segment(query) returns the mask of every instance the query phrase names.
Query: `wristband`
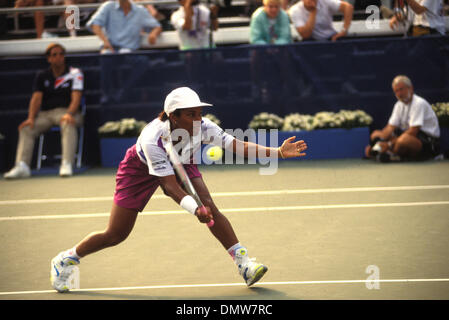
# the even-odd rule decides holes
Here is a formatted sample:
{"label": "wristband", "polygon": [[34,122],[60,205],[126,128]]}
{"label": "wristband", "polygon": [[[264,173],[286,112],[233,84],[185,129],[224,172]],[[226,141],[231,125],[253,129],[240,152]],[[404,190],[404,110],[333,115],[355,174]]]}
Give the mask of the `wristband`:
{"label": "wristband", "polygon": [[278,148],[278,149],[282,159],[286,159],[285,158],[281,150],[281,147]]}
{"label": "wristband", "polygon": [[188,195],[181,200],[180,205],[181,207],[190,213],[195,215],[196,210],[198,207],[198,206],[196,202],[192,196]]}

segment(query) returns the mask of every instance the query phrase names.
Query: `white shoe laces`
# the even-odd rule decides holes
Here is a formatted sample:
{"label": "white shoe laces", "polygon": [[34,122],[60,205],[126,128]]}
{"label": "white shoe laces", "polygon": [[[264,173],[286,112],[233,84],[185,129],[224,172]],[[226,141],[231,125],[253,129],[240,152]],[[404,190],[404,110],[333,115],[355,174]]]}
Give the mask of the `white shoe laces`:
{"label": "white shoe laces", "polygon": [[254,258],[247,258],[245,262],[241,264],[240,263],[239,273],[242,274],[245,269],[248,268],[248,269],[254,264],[256,264],[255,260],[256,260],[255,256]]}
{"label": "white shoe laces", "polygon": [[65,266],[60,273],[59,279],[64,282],[66,282],[71,274],[73,269],[73,267],[69,266]]}

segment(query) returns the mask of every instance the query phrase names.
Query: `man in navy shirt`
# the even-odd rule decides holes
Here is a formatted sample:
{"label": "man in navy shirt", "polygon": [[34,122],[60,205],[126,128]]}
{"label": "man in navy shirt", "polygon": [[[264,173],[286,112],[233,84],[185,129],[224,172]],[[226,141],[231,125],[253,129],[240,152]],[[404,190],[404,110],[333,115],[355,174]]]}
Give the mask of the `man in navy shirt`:
{"label": "man in navy shirt", "polygon": [[56,125],[60,125],[61,129],[62,151],[62,159],[59,176],[72,176],[72,165],[75,155],[78,137],[77,127],[82,123],[82,116],[79,111],[80,104],[84,82],[83,75],[80,69],[67,66],[65,62],[65,49],[61,44],[53,43],[47,47],[46,54],[50,67],[38,73],[34,82],[32,95],[29,106],[28,118],[19,125],[19,138],[17,148],[15,166],[3,176],[8,179],[29,177],[31,173],[30,166],[36,137]]}

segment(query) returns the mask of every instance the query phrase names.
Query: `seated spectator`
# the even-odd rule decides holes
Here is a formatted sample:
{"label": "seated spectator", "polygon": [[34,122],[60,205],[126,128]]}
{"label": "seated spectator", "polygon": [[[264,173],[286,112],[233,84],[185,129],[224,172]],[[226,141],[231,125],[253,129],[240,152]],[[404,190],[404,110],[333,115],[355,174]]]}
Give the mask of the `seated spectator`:
{"label": "seated spectator", "polygon": [[46,54],[50,67],[38,73],[34,81],[33,92],[29,106],[28,118],[19,125],[19,135],[15,165],[10,171],[4,174],[5,179],[24,178],[31,176],[30,169],[35,141],[40,134],[49,130],[52,126],[60,125],[61,129],[62,153],[62,160],[59,172],[60,176],[72,176],[72,164],[74,160],[78,139],[78,133],[76,127],[80,125],[83,120],[79,109],[83,88],[83,74],[80,69],[67,66],[65,62],[65,49],[61,44],[53,43],[47,47]]}
{"label": "seated spectator", "polygon": [[[135,51],[141,47],[141,32],[147,28],[151,29],[147,38],[149,44],[155,44],[162,31],[160,23],[142,6],[134,3],[128,0],[117,0],[103,3],[87,23],[87,25],[98,37],[102,42],[100,53],[104,54],[115,53],[129,53]],[[101,68],[101,72],[100,77],[102,93],[101,103],[104,104],[120,102],[125,100],[130,93],[130,90],[137,82],[148,70],[149,62],[146,56],[133,55],[125,57],[124,61],[114,56],[110,57],[103,56],[100,60]],[[118,92],[113,88],[114,72],[122,63],[131,66],[132,71],[129,77],[122,79],[122,84]]]}
{"label": "seated spectator", "polygon": [[[256,48],[250,52],[251,65],[252,87],[252,97],[254,101],[269,104],[278,104],[290,97],[297,94],[296,78],[292,67],[290,53],[287,47],[281,46],[292,43],[291,33],[289,19],[287,14],[281,7],[281,0],[264,0],[263,7],[256,9],[251,18],[250,29],[250,43],[258,46],[265,45],[276,45],[265,48]],[[278,82],[274,79],[282,79]]]}
{"label": "seated spectator", "polygon": [[263,0],[263,7],[259,7],[251,16],[250,29],[250,44],[287,44],[292,42],[289,17],[285,11],[281,9],[281,0]]}
{"label": "seated spectator", "polygon": [[393,92],[398,100],[394,106],[393,111],[387,125],[381,130],[374,130],[370,137],[371,143],[365,150],[365,155],[369,158],[375,158],[381,162],[398,161],[405,159],[422,160],[436,157],[440,152],[440,147],[439,143],[440,131],[439,125],[437,117],[430,104],[424,99],[414,93],[414,89],[411,81],[408,77],[401,75],[394,78],[392,85]]}
{"label": "seated spectator", "polygon": [[215,31],[218,29],[218,6],[212,5],[210,9],[204,5],[200,4],[198,0],[179,0],[180,8],[171,15],[171,22],[178,34],[179,38],[179,46],[180,50],[196,49],[201,48],[211,48],[215,46],[211,41],[211,29]]}
{"label": "seated spectator", "polygon": [[410,30],[408,30],[409,35],[414,36],[420,36],[430,34],[438,34],[445,35],[446,32],[445,27],[445,22],[443,14],[443,0],[404,0],[407,2],[409,10],[407,18],[398,12],[390,20],[390,28],[395,29],[401,22],[408,26],[409,21],[411,24]]}
{"label": "seated spectator", "polygon": [[[289,13],[293,24],[304,41],[310,39],[317,40],[330,40],[335,41],[340,38],[346,36],[352,21],[353,15],[353,6],[345,1],[333,0],[303,0],[290,8]],[[336,31],[333,26],[333,15],[339,12],[343,12],[343,27],[340,31]]]}

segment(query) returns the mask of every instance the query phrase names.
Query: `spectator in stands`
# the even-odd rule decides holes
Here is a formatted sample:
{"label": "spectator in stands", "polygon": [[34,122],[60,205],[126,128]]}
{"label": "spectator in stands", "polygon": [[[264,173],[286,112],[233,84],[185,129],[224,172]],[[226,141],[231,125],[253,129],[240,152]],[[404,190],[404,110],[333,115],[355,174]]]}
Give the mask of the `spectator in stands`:
{"label": "spectator in stands", "polygon": [[414,89],[411,81],[407,76],[400,75],[395,77],[392,83],[392,88],[395,95],[398,100],[394,106],[393,111],[387,125],[381,130],[374,130],[370,137],[371,143],[365,150],[365,155],[369,158],[375,158],[382,162],[397,161],[406,158],[418,160],[423,159],[435,158],[440,152],[439,142],[440,130],[437,117],[430,104],[424,99],[414,93]]}
{"label": "spectator in stands", "polygon": [[445,22],[443,14],[443,0],[405,0],[409,7],[409,13],[407,18],[398,13],[390,19],[390,28],[395,29],[401,22],[407,25],[407,21],[411,21],[411,27],[408,33],[413,36],[420,36],[430,34],[438,34],[445,35],[446,32],[445,27]]}
{"label": "spectator in stands", "polygon": [[178,34],[179,38],[179,46],[180,50],[196,49],[201,48],[211,48],[215,46],[211,36],[211,29],[215,32],[218,28],[218,6],[214,5],[208,8],[197,0],[179,0],[180,8],[171,15],[171,22]]}
{"label": "spectator in stands", "polygon": [[[207,53],[196,51],[187,51],[191,49],[198,49],[215,48],[215,44],[213,40],[213,31],[218,30],[218,15],[219,7],[216,5],[211,5],[209,9],[205,4],[200,4],[198,0],[179,0],[180,7],[171,15],[171,23],[177,32],[179,40],[179,49],[184,51],[183,56],[185,64],[187,79],[190,83],[203,82],[204,78],[202,71],[203,69],[201,65],[212,58],[213,62],[211,65],[212,69],[218,67],[222,62],[222,55],[218,52]],[[203,91],[212,90],[213,82],[205,82]],[[215,70],[209,70],[213,75]]]}
{"label": "spectator in stands", "polygon": [[[346,36],[352,21],[353,15],[353,6],[345,1],[335,0],[303,0],[290,8],[289,13],[293,24],[304,41],[309,39],[318,40],[330,40],[335,41],[342,37]],[[340,31],[336,31],[333,26],[333,15],[339,12],[343,12],[343,27]]]}
{"label": "spectator in stands", "polygon": [[[98,0],[16,0],[15,5],[16,8],[23,7],[38,6],[38,7],[42,6],[59,5],[66,5],[66,6],[79,4],[92,3]],[[57,37],[57,35],[45,31],[45,13],[42,11],[35,11],[34,14],[34,18],[37,38],[50,38]],[[73,27],[67,30],[71,36],[76,36],[76,31]],[[63,17],[66,19],[71,15],[68,13],[62,13]],[[63,25],[66,27],[66,24]]]}
{"label": "spectator in stands", "polygon": [[[44,34],[44,29],[45,19],[44,12],[40,11],[35,11],[34,14],[34,19],[36,31],[36,34],[37,38],[42,38]],[[15,8],[25,7],[36,6],[43,6],[50,2],[50,0],[17,0],[15,3]]]}
{"label": "spectator in stands", "polygon": [[152,29],[147,38],[149,44],[155,44],[158,37],[162,31],[160,24],[143,6],[135,4],[128,0],[118,0],[104,2],[87,23],[87,24],[103,43],[101,52],[130,52],[139,49],[141,44],[141,32],[146,28]]}
{"label": "spectator in stands", "polygon": [[281,9],[281,0],[263,0],[263,7],[259,7],[251,16],[250,29],[250,44],[287,44],[292,42],[289,17],[285,11]]}
{"label": "spectator in stands", "polygon": [[[161,25],[143,6],[135,4],[128,0],[119,0],[117,1],[110,1],[103,3],[87,23],[87,24],[103,43],[100,51],[102,54],[115,53],[127,53],[138,50],[141,44],[141,32],[146,29],[150,29],[147,39],[149,44],[155,44],[162,31]],[[126,56],[123,62],[120,58],[114,57],[103,57],[100,59],[101,67],[101,86],[103,95],[100,101],[104,104],[124,101],[134,85],[147,71],[150,63],[146,56]],[[122,63],[124,63],[131,66],[132,71],[130,77],[123,79],[123,83],[118,93],[113,87],[114,72]]]}
{"label": "spectator in stands", "polygon": [[59,172],[60,176],[72,176],[72,164],[74,160],[78,138],[77,128],[83,121],[79,108],[84,84],[83,74],[80,69],[67,66],[65,60],[65,49],[61,44],[53,43],[47,47],[45,54],[51,67],[38,73],[34,81],[33,92],[29,106],[28,118],[19,125],[19,135],[15,165],[10,171],[4,174],[5,179],[23,178],[31,176],[30,166],[32,159],[35,140],[40,134],[48,130],[53,126],[60,125],[61,129],[62,160]]}
{"label": "spectator in stands", "polygon": [[[279,46],[280,47],[256,48],[250,52],[251,58],[251,72],[253,81],[252,92],[252,96],[255,101],[265,103],[278,103],[285,98],[297,94],[297,88],[295,87],[296,79],[292,74],[291,59],[290,54],[287,48]],[[281,0],[263,0],[263,7],[259,7],[252,15],[250,25],[250,43],[256,45],[284,45],[292,43],[292,41],[289,18],[287,14],[281,7]],[[282,79],[278,82],[274,79]]]}

